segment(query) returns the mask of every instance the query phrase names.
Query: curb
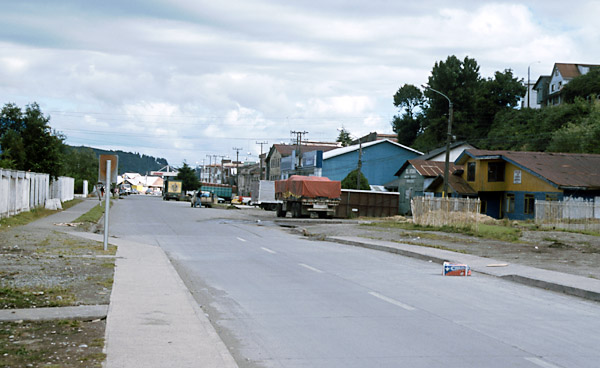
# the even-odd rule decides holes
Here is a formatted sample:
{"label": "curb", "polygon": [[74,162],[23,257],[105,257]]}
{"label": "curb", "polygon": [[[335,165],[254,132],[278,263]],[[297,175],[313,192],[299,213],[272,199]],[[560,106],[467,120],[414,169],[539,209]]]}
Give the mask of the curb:
{"label": "curb", "polygon": [[[542,280],[532,278],[516,274],[502,275],[496,275],[492,273],[486,272],[478,268],[470,268],[475,272],[503,279],[528,286],[540,288],[598,302],[600,302],[600,293],[593,291]],[[454,261],[451,259],[438,257],[419,253],[384,245],[373,244],[366,242],[354,241],[330,237],[326,237],[322,240],[331,242],[387,252],[396,254],[425,261],[431,261],[441,264],[445,261]]]}
{"label": "curb", "polygon": [[109,305],[83,305],[81,306],[64,307],[42,308],[10,309],[0,310],[0,321],[4,322],[25,321],[45,321],[66,319],[83,320],[95,320],[106,319],[108,312]]}

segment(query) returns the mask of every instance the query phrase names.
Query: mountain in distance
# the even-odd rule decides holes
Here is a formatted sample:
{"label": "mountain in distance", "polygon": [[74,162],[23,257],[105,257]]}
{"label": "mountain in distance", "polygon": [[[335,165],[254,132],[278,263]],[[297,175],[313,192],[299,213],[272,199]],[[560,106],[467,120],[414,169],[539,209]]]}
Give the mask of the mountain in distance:
{"label": "mountain in distance", "polygon": [[127,172],[131,173],[148,174],[152,171],[156,171],[168,165],[167,159],[161,158],[157,158],[143,154],[137,153],[126,152],[119,150],[114,151],[112,150],[105,150],[91,147],[79,146],[78,147],[70,146],[74,149],[82,149],[89,148],[93,150],[97,157],[102,154],[113,155],[118,155],[118,174],[121,175]]}

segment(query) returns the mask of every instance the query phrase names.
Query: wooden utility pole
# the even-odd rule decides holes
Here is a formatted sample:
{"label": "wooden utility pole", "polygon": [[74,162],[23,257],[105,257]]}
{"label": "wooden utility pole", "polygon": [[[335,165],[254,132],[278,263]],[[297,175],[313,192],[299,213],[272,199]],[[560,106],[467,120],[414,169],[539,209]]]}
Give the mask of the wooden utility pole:
{"label": "wooden utility pole", "polygon": [[361,178],[362,158],[362,142],[360,138],[359,139],[359,153],[358,157],[357,174],[357,189],[358,191],[361,187],[360,186]]}
{"label": "wooden utility pole", "polygon": [[294,134],[296,134],[296,147],[297,145],[296,152],[296,157],[297,161],[296,168],[300,167],[301,165],[301,149],[302,135],[305,135],[309,133],[305,131],[292,131],[289,133]]}
{"label": "wooden utility pole", "polygon": [[262,174],[263,170],[262,161],[263,149],[263,145],[268,144],[268,141],[263,141],[265,142],[256,142],[256,144],[259,144],[261,148],[259,159],[259,169],[260,167],[259,176],[259,180],[261,180],[263,179]]}
{"label": "wooden utility pole", "polygon": [[233,147],[233,151],[234,149],[236,152],[236,184],[238,193],[236,194],[240,195],[239,176],[239,152],[244,149],[243,148],[239,148]]}

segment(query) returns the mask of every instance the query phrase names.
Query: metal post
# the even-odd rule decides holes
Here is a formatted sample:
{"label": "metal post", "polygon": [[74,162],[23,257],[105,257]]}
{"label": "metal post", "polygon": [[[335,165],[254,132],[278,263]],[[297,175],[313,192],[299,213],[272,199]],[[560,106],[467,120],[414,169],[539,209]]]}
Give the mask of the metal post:
{"label": "metal post", "polygon": [[434,92],[442,96],[448,100],[449,104],[449,112],[446,145],[445,168],[444,172],[443,197],[448,197],[448,188],[449,166],[449,156],[451,137],[451,133],[453,121],[453,106],[452,102],[449,97],[444,94],[443,93],[432,88],[427,85],[424,85],[421,87],[429,89]]}
{"label": "metal post", "polygon": [[362,141],[360,137],[359,140],[359,154],[358,158],[357,177],[357,188],[355,189],[359,190],[361,189],[360,185],[361,179],[362,157]]}
{"label": "metal post", "polygon": [[107,159],[106,164],[106,178],[105,199],[105,207],[104,230],[104,248],[103,246],[104,251],[107,251],[108,245],[109,214],[110,202],[110,195],[111,191],[110,187],[111,183],[111,161]]}

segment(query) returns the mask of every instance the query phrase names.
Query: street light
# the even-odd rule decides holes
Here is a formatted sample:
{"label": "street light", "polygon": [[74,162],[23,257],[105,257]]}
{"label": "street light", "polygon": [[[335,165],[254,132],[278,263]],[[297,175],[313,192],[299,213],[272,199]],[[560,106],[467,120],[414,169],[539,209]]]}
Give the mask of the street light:
{"label": "street light", "polygon": [[530,108],[530,96],[531,92],[530,83],[530,66],[536,63],[541,63],[541,61],[537,61],[528,65],[528,72],[527,91],[527,108]]}
{"label": "street light", "polygon": [[453,104],[449,97],[441,92],[434,89],[426,85],[422,85],[423,88],[428,89],[442,96],[448,100],[449,104],[449,113],[447,134],[446,145],[445,166],[444,173],[443,196],[448,196],[448,188],[449,166],[449,156],[450,150],[451,134],[453,119]]}

